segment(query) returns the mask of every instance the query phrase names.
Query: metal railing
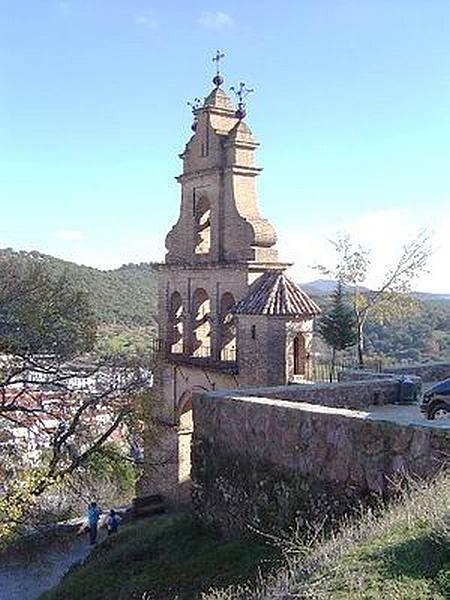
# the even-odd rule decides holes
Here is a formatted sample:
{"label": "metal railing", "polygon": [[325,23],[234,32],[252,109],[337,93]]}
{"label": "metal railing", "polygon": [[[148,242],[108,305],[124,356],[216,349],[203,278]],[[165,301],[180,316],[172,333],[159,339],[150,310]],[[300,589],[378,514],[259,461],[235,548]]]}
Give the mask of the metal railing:
{"label": "metal railing", "polygon": [[[360,368],[360,366],[356,360],[350,360],[336,361],[334,365],[331,364],[331,360],[316,358],[307,363],[305,366],[305,372],[304,376],[305,380],[317,383],[324,383],[337,382],[339,377],[339,373],[346,370],[355,370]],[[377,372],[381,372],[383,369],[383,361],[379,358],[370,358],[365,359],[364,368],[370,370]]]}

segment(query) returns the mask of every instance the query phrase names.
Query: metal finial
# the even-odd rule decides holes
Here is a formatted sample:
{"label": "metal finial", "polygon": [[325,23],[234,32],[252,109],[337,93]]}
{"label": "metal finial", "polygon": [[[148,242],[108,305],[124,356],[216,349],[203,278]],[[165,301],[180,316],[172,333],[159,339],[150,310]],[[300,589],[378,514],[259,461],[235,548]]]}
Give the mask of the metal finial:
{"label": "metal finial", "polygon": [[220,62],[225,56],[226,55],[219,50],[217,50],[215,55],[212,60],[216,63],[216,74],[212,81],[216,87],[220,87],[222,84],[224,80],[220,73]]}
{"label": "metal finial", "polygon": [[244,82],[240,82],[238,90],[234,85],[230,88],[234,93],[238,101],[237,109],[234,115],[241,121],[246,115],[246,105],[244,101],[249,94],[254,92],[254,90],[247,87]]}
{"label": "metal finial", "polygon": [[192,122],[191,129],[195,132],[197,128],[197,121],[198,123],[197,114],[198,111],[201,107],[201,100],[197,97],[191,102],[187,102],[187,105],[191,107],[192,113],[194,117],[193,124]]}
{"label": "metal finial", "polygon": [[201,102],[200,98],[196,97],[192,102],[187,102],[187,105],[190,106],[194,115],[198,111],[201,106]]}

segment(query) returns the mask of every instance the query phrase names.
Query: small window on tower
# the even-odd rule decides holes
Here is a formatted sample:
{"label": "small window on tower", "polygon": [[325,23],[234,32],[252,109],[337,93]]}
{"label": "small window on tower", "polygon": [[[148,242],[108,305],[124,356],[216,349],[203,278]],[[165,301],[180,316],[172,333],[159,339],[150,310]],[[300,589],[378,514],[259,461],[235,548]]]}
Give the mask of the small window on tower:
{"label": "small window on tower", "polygon": [[251,328],[251,337],[254,341],[256,338],[256,325],[252,325]]}

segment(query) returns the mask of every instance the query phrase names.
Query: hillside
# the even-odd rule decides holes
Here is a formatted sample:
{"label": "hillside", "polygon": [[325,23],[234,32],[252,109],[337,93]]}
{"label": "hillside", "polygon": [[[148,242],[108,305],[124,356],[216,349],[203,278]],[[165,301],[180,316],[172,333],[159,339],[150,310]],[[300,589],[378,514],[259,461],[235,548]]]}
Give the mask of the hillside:
{"label": "hillside", "polygon": [[156,269],[157,265],[153,263],[127,264],[113,270],[102,270],[77,264],[37,252],[16,252],[11,249],[1,249],[0,258],[13,261],[22,260],[44,261],[55,274],[66,273],[76,286],[87,292],[97,319],[101,325],[129,328],[136,328],[145,327],[153,330],[157,327],[155,319],[157,286]]}
{"label": "hillside", "polygon": [[[445,294],[415,293],[418,303],[418,311],[413,315],[382,324],[377,321],[369,319],[366,325],[366,350],[369,356],[380,358],[386,363],[411,362],[423,362],[450,359],[450,298]],[[300,284],[301,288],[312,296],[322,309],[326,310],[330,303],[330,295],[335,288],[335,281],[321,279],[313,282]],[[316,338],[316,350],[321,353],[326,353],[326,348],[322,340]]]}
{"label": "hillside", "polygon": [[[318,279],[313,281],[301,283],[298,285],[308,293],[315,295],[329,295],[335,290],[337,281],[329,279]],[[413,292],[415,297],[421,300],[450,300],[450,293]],[[360,290],[364,292],[368,292],[371,290],[366,287],[361,287]]]}
{"label": "hillside", "polygon": [[270,546],[263,540],[224,540],[215,532],[201,528],[188,513],[176,513],[138,521],[122,527],[118,534],[98,546],[82,566],[73,568],[55,589],[42,595],[41,600],[122,600],[130,599],[163,600],[193,600],[212,587],[222,587],[232,584],[239,584],[256,577],[259,565],[270,565],[277,553],[276,549]]}
{"label": "hillside", "polygon": [[[77,264],[37,252],[16,252],[10,249],[0,250],[0,257],[9,260],[28,260],[45,261],[56,274],[64,272],[73,280],[75,284],[88,293],[92,306],[100,325],[101,333],[111,337],[126,335],[129,342],[140,347],[148,343],[148,336],[156,335],[157,287],[157,263],[128,264],[113,270],[102,270]],[[373,321],[367,324],[367,349],[370,355],[383,358],[387,362],[445,360],[450,359],[450,300],[443,295],[420,294],[420,308],[417,314],[413,317],[382,325]],[[334,282],[327,280],[319,280],[300,286],[310,294],[323,309],[327,307]],[[317,339],[317,349],[322,354],[327,352],[322,341]]]}
{"label": "hillside", "polygon": [[[446,600],[450,593],[450,482],[448,476],[412,492],[392,506],[387,505],[377,513],[367,512],[358,519],[346,523],[332,535],[319,536],[312,523],[309,538],[297,530],[271,548],[274,538],[265,535],[246,540],[223,539],[213,532],[200,528],[188,515],[159,517],[123,527],[115,539],[109,539],[94,552],[83,565],[73,569],[54,590],[42,596],[42,600],[111,600],[125,598],[226,600],[266,600],[302,598],[312,600],[371,600],[389,598],[397,600]],[[249,577],[253,582],[249,586],[245,584]]]}

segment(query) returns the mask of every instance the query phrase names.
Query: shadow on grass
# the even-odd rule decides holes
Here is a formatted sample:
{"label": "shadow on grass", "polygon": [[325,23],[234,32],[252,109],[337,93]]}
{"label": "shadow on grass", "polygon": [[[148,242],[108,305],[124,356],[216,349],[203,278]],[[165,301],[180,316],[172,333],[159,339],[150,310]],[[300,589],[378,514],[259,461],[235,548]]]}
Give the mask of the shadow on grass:
{"label": "shadow on grass", "polygon": [[432,539],[429,534],[423,534],[419,536],[391,546],[379,552],[374,552],[371,557],[381,561],[384,578],[397,579],[405,577],[417,580],[428,580],[434,582],[437,591],[445,597],[450,597],[450,544],[445,540]]}
{"label": "shadow on grass", "polygon": [[222,587],[243,582],[255,577],[261,565],[266,570],[277,556],[273,548],[258,540],[228,540],[211,531],[199,528],[189,515],[167,515],[133,524],[123,528],[118,535],[101,544],[81,566],[72,570],[54,590],[42,596],[46,600],[104,600],[142,598],[165,600],[177,597],[181,600],[198,598],[200,593],[212,587]]}

